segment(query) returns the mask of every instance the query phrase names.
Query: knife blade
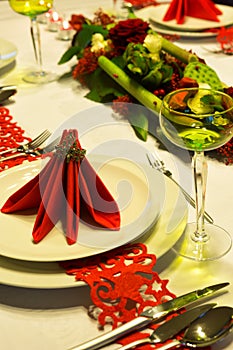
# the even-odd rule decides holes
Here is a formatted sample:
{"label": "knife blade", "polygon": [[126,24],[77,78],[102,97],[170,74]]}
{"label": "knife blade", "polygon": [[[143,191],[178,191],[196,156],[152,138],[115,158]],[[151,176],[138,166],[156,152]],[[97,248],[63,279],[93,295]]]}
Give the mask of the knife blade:
{"label": "knife blade", "polygon": [[229,282],[218,284],[206,287],[203,289],[199,289],[180,296],[151,308],[144,312],[134,319],[106,333],[91,340],[69,349],[72,350],[93,350],[98,349],[106,345],[115,341],[121,337],[134,331],[139,330],[147,326],[152,322],[158,321],[173,311],[177,311],[183,307],[186,307],[195,301],[205,297],[209,296],[215,292],[229,285]]}
{"label": "knife blade", "polygon": [[155,330],[152,333],[149,337],[137,340],[130,343],[117,349],[118,350],[127,350],[139,345],[147,343],[151,343],[155,344],[158,343],[162,343],[172,338],[187,327],[194,321],[199,318],[203,316],[215,306],[218,304],[213,303],[211,304],[206,304],[192,308],[181,314],[165,322]]}

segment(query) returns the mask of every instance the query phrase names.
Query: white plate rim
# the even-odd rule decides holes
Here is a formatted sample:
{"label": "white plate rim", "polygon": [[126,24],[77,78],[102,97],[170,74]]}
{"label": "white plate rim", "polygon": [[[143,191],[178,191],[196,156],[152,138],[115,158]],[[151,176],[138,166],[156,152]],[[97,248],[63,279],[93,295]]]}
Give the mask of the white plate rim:
{"label": "white plate rim", "polygon": [[177,24],[175,20],[167,21],[163,21],[163,18],[170,4],[161,4],[157,6],[150,6],[137,11],[137,16],[141,16],[146,19],[151,21],[156,24],[158,24],[173,30],[178,30],[179,32],[184,31],[190,31],[188,32],[194,31],[194,32],[217,28],[224,26],[228,26],[233,24],[233,7],[225,5],[221,5],[217,4],[218,8],[222,11],[222,15],[218,16],[220,20],[219,22],[204,20],[187,16],[186,21],[182,24]]}
{"label": "white plate rim", "polygon": [[[162,174],[154,170],[149,165],[144,167],[145,173],[149,183],[149,192],[150,210],[149,215],[145,218],[149,221],[144,225],[144,229],[142,229],[143,224],[137,220],[136,223],[132,223],[116,232],[117,233],[107,232],[107,236],[109,234],[119,235],[124,234],[124,238],[121,244],[113,245],[109,247],[87,247],[77,244],[69,246],[65,241],[64,237],[60,241],[56,240],[58,236],[55,228],[53,234],[49,233],[41,242],[36,245],[32,243],[31,236],[29,240],[26,235],[22,235],[23,243],[20,240],[21,249],[26,249],[26,251],[17,252],[13,246],[5,231],[6,230],[1,230],[2,234],[1,245],[1,254],[8,257],[21,260],[38,261],[58,261],[76,259],[98,254],[129,242],[136,239],[144,233],[149,230],[158,218],[161,210],[160,203],[156,202],[153,198],[156,198],[156,193],[155,186],[152,186],[155,179],[163,179]],[[28,180],[36,175],[41,168],[41,160],[37,160],[32,162],[27,162],[5,171],[0,174],[0,180],[5,177],[14,176],[21,172],[26,172],[26,174],[31,171],[32,175],[28,177]],[[22,218],[23,223],[22,227],[28,231],[27,234],[31,233],[33,222],[29,225],[24,215],[20,215],[18,221],[19,226]],[[15,215],[0,213],[0,222],[5,223],[17,217]],[[63,248],[65,253],[62,256],[60,251],[56,252],[54,249],[53,242],[51,246],[51,239],[55,239],[54,243],[64,244]],[[6,191],[6,198],[16,190],[12,191]],[[84,225],[86,232],[90,229]],[[13,232],[6,232],[11,236]],[[105,232],[101,232],[101,234],[106,236]],[[5,240],[5,249],[4,246],[4,238]],[[0,183],[0,190],[1,188],[1,181]],[[48,249],[47,253],[44,252]],[[80,250],[83,253],[79,253]]]}
{"label": "white plate rim", "polygon": [[[6,66],[14,61],[17,55],[18,50],[14,44],[2,38],[0,38],[0,69]],[[2,50],[4,51],[1,51]]]}
{"label": "white plate rim", "polygon": [[[65,270],[61,267],[58,262],[35,262],[12,259],[4,256],[0,256],[1,266],[1,282],[6,285],[23,288],[42,289],[55,289],[77,287],[85,286],[85,283],[80,281],[75,281],[75,276],[66,274]],[[161,258],[164,254],[168,252],[181,236],[186,226],[188,214],[187,206],[187,202],[181,194],[177,186],[169,179],[165,177],[166,193],[166,199],[165,204],[158,221],[151,231],[150,236],[142,237],[138,240],[147,246],[148,253],[155,254],[157,259]],[[179,208],[176,212],[175,224],[173,228],[168,230],[167,220],[171,215],[174,208],[174,204],[180,194]]]}
{"label": "white plate rim", "polygon": [[205,31],[201,32],[194,32],[182,31],[174,30],[158,25],[160,24],[155,23],[154,24],[152,19],[150,19],[150,22],[152,27],[157,33],[167,35],[177,35],[178,37],[199,39],[201,38],[216,37],[218,33],[216,32],[209,32]]}

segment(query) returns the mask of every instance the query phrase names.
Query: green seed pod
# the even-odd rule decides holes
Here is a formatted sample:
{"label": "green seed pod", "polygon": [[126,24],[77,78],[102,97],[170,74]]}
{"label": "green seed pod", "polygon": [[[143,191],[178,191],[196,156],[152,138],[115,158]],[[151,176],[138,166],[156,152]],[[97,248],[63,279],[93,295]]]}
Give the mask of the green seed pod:
{"label": "green seed pod", "polygon": [[219,90],[223,90],[223,87],[221,82],[218,76],[214,70],[207,65],[203,63],[199,62],[190,62],[185,68],[184,73],[184,77],[188,77],[195,80],[199,83],[201,83],[208,84],[212,89]]}

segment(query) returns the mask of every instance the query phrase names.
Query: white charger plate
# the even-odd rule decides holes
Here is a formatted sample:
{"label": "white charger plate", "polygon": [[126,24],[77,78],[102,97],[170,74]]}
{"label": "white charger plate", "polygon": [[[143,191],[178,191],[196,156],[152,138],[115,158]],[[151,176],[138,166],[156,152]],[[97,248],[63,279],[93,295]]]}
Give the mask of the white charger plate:
{"label": "white charger plate", "polygon": [[[164,178],[162,174],[152,169],[149,165],[143,164],[143,166],[135,163],[128,158],[115,158],[113,159],[91,154],[92,161],[91,163],[116,200],[120,209],[121,219],[121,226],[119,231],[112,231],[87,225],[80,220],[77,243],[70,245],[67,244],[62,228],[58,223],[48,234],[42,241],[37,244],[33,243],[32,234],[33,226],[35,221],[36,215],[23,215],[19,213],[9,214],[0,213],[0,223],[1,227],[0,238],[0,253],[5,256],[17,259],[35,261],[57,261],[75,259],[90,256],[122,245],[134,240],[149,230],[157,219],[163,206],[165,190],[164,187]],[[41,160],[23,164],[3,172],[0,176],[0,191],[2,195],[1,207],[7,198],[37,174],[41,169]],[[134,149],[137,155],[141,148],[135,144]]]}
{"label": "white charger plate", "polygon": [[[220,27],[224,26],[228,26],[233,24],[233,7],[224,5],[217,4],[217,6],[222,12],[222,14],[218,16],[220,22],[206,20],[187,16],[185,18],[185,22],[182,24],[177,24],[175,19],[170,21],[163,21],[164,16],[170,4],[162,4],[157,6],[150,6],[137,11],[137,16],[151,21],[152,23],[161,25],[178,33],[182,31],[195,32],[200,32],[206,30]],[[204,35],[203,32],[199,34]]]}
{"label": "white charger plate", "polygon": [[17,55],[17,50],[16,46],[12,43],[2,38],[0,38],[0,69],[6,66],[14,61]]}
{"label": "white charger plate", "polygon": [[[1,283],[8,285],[29,288],[41,288],[45,289],[54,288],[60,288],[79,287],[85,284],[83,282],[75,281],[75,277],[66,274],[63,268],[61,268],[57,262],[37,262],[18,260],[9,258],[2,256],[0,259],[0,265]],[[146,235],[137,240],[147,245],[148,252],[155,254],[157,258],[161,257],[173,247],[184,231],[187,221],[187,202],[181,194],[177,186],[169,179],[165,178],[166,196],[164,206],[159,219]]]}

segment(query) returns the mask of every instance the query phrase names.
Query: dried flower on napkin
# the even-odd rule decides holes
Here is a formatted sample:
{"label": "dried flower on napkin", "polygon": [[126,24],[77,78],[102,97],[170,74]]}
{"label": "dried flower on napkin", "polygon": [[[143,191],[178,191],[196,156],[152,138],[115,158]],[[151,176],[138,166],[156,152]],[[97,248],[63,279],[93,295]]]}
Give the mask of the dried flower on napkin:
{"label": "dried flower on napkin", "polygon": [[68,244],[74,244],[77,239],[81,211],[89,214],[91,218],[92,226],[97,227],[101,226],[113,230],[118,230],[120,227],[120,215],[118,206],[114,199],[85,156],[85,150],[81,147],[76,130],[65,130],[56,151],[40,173],[11,196],[0,210],[4,213],[11,213],[34,209],[38,210],[32,233],[34,241],[38,243],[49,233],[60,219],[62,223],[66,238]]}
{"label": "dried flower on napkin", "polygon": [[219,10],[217,6],[210,0],[194,0],[196,1],[188,0],[172,0],[172,1],[165,14],[163,21],[168,21],[176,19],[177,24],[183,24],[185,21],[185,17],[187,16],[211,21],[215,21],[220,22],[217,16],[222,14],[221,10]]}

